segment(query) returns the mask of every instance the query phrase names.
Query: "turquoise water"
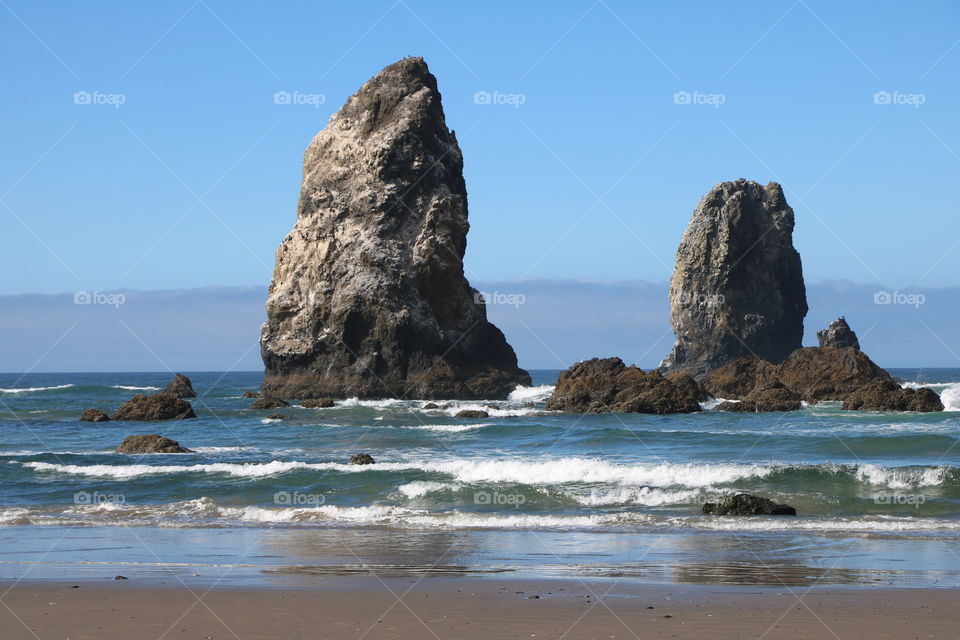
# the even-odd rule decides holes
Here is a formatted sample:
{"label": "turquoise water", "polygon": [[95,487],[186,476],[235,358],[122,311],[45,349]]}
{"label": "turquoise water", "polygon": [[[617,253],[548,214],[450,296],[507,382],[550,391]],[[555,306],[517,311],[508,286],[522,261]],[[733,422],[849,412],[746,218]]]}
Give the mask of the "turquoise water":
{"label": "turquoise water", "polygon": [[[250,410],[241,392],[259,387],[260,373],[188,373],[200,397],[192,401],[199,418],[175,423],[80,423],[81,410],[94,406],[110,412],[135,392],[156,392],[172,377],[170,373],[0,374],[0,533],[8,549],[5,562],[36,561],[40,549],[23,538],[47,540],[68,531],[111,540],[127,529],[159,541],[172,533],[200,560],[209,550],[193,540],[234,540],[240,546],[247,535],[288,541],[333,535],[362,538],[369,530],[404,539],[412,551],[425,536],[451,536],[481,549],[500,540],[483,558],[463,558],[464,566],[532,565],[545,536],[552,540],[550,565],[595,566],[579,556],[592,547],[605,558],[594,570],[621,573],[642,546],[667,537],[676,556],[662,566],[693,559],[704,575],[714,575],[717,555],[693,553],[725,542],[735,551],[747,535],[772,558],[784,558],[799,540],[814,540],[832,550],[839,538],[859,540],[867,559],[839,564],[853,570],[908,570],[949,570],[960,561],[960,413],[912,414],[852,413],[830,402],[790,413],[734,414],[712,411],[680,416],[616,415],[577,416],[546,412],[543,404],[557,371],[535,371],[534,387],[519,389],[507,402],[449,402],[444,410],[423,410],[424,400],[344,401],[329,409]],[[732,491],[757,493],[796,506],[798,518],[712,518],[699,513],[702,503]],[[197,453],[137,456],[112,453],[124,436],[152,431],[177,440]],[[951,409],[960,381],[959,369],[892,371],[905,380],[934,386]],[[483,408],[492,414],[486,419],[456,419],[452,415],[462,408]],[[373,455],[376,466],[352,466],[344,463],[357,451]],[[799,566],[817,571],[816,553],[803,552]],[[287,552],[278,554],[278,565],[292,566],[304,559]],[[132,551],[118,560],[151,562]],[[287,413],[291,420],[270,421],[266,414]],[[722,566],[751,560],[726,557]],[[307,564],[326,565],[311,555]]]}

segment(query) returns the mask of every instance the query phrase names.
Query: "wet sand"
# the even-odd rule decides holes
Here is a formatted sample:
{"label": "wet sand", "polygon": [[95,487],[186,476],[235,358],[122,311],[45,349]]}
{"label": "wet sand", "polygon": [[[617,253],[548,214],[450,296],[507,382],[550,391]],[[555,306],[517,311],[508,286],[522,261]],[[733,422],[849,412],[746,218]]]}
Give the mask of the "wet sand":
{"label": "wet sand", "polygon": [[43,581],[0,582],[0,637],[9,640],[86,639],[109,640],[188,638],[192,639],[393,638],[413,639],[594,638],[950,638],[960,638],[960,610],[957,589],[827,588],[790,588],[628,584],[615,581],[543,580],[530,581],[468,578],[387,578],[338,576],[319,581],[309,588],[252,588],[173,581],[144,583],[136,580],[55,582]]}

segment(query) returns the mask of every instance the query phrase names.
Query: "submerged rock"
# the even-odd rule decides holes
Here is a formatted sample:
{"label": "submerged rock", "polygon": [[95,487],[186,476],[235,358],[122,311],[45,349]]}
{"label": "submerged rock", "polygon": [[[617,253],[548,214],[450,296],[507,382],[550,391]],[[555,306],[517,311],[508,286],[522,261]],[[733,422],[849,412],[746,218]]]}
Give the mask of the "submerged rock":
{"label": "submerged rock", "polygon": [[172,394],[160,393],[151,395],[137,394],[120,406],[111,418],[114,420],[128,420],[151,421],[188,419],[197,417],[190,403]]}
{"label": "submerged rock", "polygon": [[89,422],[101,422],[110,421],[109,415],[98,409],[93,408],[85,410],[81,415],[80,421]]}
{"label": "submerged rock", "polygon": [[455,414],[455,418],[488,418],[489,416],[488,411],[478,410],[461,410]]}
{"label": "submerged rock", "polygon": [[435,410],[440,409],[440,406],[435,403],[431,402],[428,402],[421,407],[422,410]]}
{"label": "submerged rock", "polygon": [[290,406],[289,403],[282,399],[277,397],[269,396],[265,395],[255,401],[248,407],[251,409],[271,409]]}
{"label": "submerged rock", "polygon": [[305,408],[329,408],[335,406],[334,400],[327,398],[315,398],[313,399],[304,399],[299,402],[300,405]]}
{"label": "submerged rock", "polygon": [[162,393],[172,394],[179,398],[187,398],[198,397],[193,389],[191,381],[185,376],[177,372],[169,384],[163,389]]}
{"label": "submerged rock", "polygon": [[374,458],[368,454],[364,453],[356,454],[349,459],[348,464],[355,465],[364,465],[375,464]]}
{"label": "submerged rock", "polygon": [[938,412],[945,410],[939,394],[928,388],[912,389],[905,389],[892,380],[878,379],[868,383],[848,394],[841,408],[849,410],[896,411]]}
{"label": "submerged rock", "polygon": [[181,446],[177,441],[155,434],[137,435],[133,435],[126,437],[116,449],[117,453],[136,454],[163,453],[192,453],[193,451]]}
{"label": "submerged rock", "polygon": [[860,350],[860,345],[857,336],[851,329],[843,316],[841,316],[830,324],[826,329],[817,331],[818,342],[820,347],[833,347],[837,348],[850,347]]}
{"label": "submerged rock", "polygon": [[454,133],[447,128],[436,81],[421,58],[406,58],[383,69],[352,95],[306,149],[296,225],[279,246],[260,341],[265,370],[262,392],[295,399],[316,397],[504,399],[518,384],[531,385],[529,375],[518,367],[516,356],[501,331],[488,321],[484,301],[463,275],[467,230],[467,195],[462,173],[462,156]]}
{"label": "submerged rock", "polygon": [[737,494],[723,497],[718,503],[705,503],[701,509],[706,515],[729,516],[770,515],[789,516],[796,516],[796,509],[788,505],[775,503],[769,499],[748,494]]}
{"label": "submerged rock", "polygon": [[627,367],[619,357],[601,359],[597,358],[577,363],[559,375],[553,394],[547,401],[546,409],[578,413],[631,412],[664,414],[696,412],[700,410],[700,398],[706,398],[707,394],[701,385],[688,376],[683,375],[666,377],[656,370],[646,373],[635,366]]}
{"label": "submerged rock", "polygon": [[670,283],[670,315],[676,341],[671,353],[660,364],[664,372],[682,371],[698,377],[710,372],[737,358],[752,354],[772,363],[779,363],[801,345],[804,318],[808,310],[800,256],[793,246],[794,212],[787,203],[779,183],[764,185],[740,179],[715,185],[696,207],[678,249],[675,268]]}
{"label": "submerged rock", "polygon": [[289,415],[280,413],[276,413],[272,414],[268,414],[265,418],[271,420],[288,420],[292,418]]}

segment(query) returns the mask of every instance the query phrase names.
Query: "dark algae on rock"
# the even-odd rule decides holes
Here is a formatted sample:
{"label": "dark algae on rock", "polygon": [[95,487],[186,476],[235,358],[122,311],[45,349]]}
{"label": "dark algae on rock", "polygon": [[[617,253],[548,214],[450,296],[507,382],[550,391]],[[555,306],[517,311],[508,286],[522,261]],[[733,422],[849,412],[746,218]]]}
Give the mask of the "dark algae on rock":
{"label": "dark algae on rock", "polygon": [[462,267],[469,227],[462,155],[455,135],[447,127],[436,80],[421,58],[406,58],[383,69],[350,97],[306,149],[296,223],[278,249],[260,341],[265,370],[262,393],[287,398],[400,398],[504,399],[518,385],[530,385],[530,376],[517,366],[517,357],[500,330],[487,320],[484,299],[468,284]]}

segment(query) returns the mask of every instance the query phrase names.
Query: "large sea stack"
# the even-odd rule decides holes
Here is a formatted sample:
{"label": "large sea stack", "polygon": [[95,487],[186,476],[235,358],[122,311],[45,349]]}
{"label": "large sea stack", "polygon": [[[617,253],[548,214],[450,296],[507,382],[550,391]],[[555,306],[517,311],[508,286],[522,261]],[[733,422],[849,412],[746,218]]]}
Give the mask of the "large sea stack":
{"label": "large sea stack", "polygon": [[276,264],[267,302],[267,320],[261,328],[261,353],[265,365],[264,394],[289,398],[346,397],[376,398],[389,397],[479,399],[502,399],[519,384],[530,385],[530,376],[518,367],[516,356],[500,330],[487,321],[484,302],[463,276],[463,262],[468,228],[466,188],[462,174],[462,156],[454,133],[447,128],[436,81],[421,58],[406,58],[383,69],[352,95],[306,149],[296,223],[277,250]]}
{"label": "large sea stack", "polygon": [[741,356],[756,355],[770,363],[779,363],[801,346],[804,318],[808,310],[800,256],[793,246],[794,212],[787,203],[779,183],[764,185],[740,179],[715,185],[696,207],[679,247],[669,293],[671,321],[676,338],[673,350],[660,364],[665,372],[682,372],[697,376],[708,373]]}

